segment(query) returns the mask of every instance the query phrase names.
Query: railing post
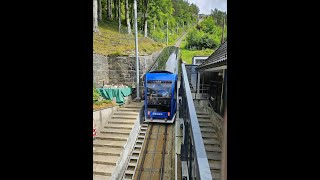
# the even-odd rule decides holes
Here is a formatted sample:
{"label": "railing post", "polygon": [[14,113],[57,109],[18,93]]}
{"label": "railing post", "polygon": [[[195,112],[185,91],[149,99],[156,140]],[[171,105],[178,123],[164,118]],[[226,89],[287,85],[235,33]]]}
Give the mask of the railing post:
{"label": "railing post", "polygon": [[[192,157],[193,151],[192,145],[191,138],[189,138],[188,137],[188,141],[190,139],[189,148],[189,179],[193,179],[192,174],[192,170],[193,172],[192,167],[194,167],[192,163],[192,159],[193,155]],[[189,130],[190,129],[186,130],[189,131]]]}

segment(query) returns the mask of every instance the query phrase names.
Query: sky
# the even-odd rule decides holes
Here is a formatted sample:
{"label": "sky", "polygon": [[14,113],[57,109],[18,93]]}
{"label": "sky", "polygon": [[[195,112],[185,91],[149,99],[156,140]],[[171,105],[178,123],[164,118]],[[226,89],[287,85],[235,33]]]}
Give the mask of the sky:
{"label": "sky", "polygon": [[199,7],[200,11],[199,13],[202,14],[209,14],[211,13],[211,9],[214,10],[216,8],[221,11],[227,12],[227,0],[188,0],[188,1],[190,4],[193,3],[197,5]]}

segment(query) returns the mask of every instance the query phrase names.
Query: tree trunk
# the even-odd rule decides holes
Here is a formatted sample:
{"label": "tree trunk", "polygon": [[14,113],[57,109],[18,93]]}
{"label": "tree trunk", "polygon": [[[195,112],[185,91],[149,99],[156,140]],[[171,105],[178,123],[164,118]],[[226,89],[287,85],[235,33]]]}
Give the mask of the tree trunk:
{"label": "tree trunk", "polygon": [[98,21],[101,21],[102,19],[102,9],[101,0],[98,0]]}
{"label": "tree trunk", "polygon": [[148,0],[144,0],[144,17],[143,21],[144,29],[143,27],[144,31],[144,37],[147,37],[147,16],[148,4]]}
{"label": "tree trunk", "polygon": [[154,19],[154,25],[153,23],[154,27],[153,25],[154,32],[155,30],[156,25],[155,27],[156,21]]}
{"label": "tree trunk", "polygon": [[147,21],[145,17],[145,21],[144,32],[144,37],[148,37],[147,32]]}
{"label": "tree trunk", "polygon": [[114,17],[115,21],[118,17],[117,14],[117,0],[114,0],[114,15],[115,13]]}
{"label": "tree trunk", "polygon": [[129,15],[129,11],[128,0],[125,0],[125,13],[127,26],[128,30],[128,34],[131,35],[132,34],[131,29],[130,19]]}
{"label": "tree trunk", "polygon": [[112,18],[112,7],[111,9],[112,5],[111,7],[112,3],[112,0],[107,0],[108,4],[107,5],[107,11],[108,9],[107,14],[107,19],[111,20]]}
{"label": "tree trunk", "polygon": [[98,7],[97,6],[97,0],[93,0],[93,32],[97,32],[98,31],[98,27],[97,14]]}
{"label": "tree trunk", "polygon": [[119,26],[119,33],[121,33],[121,5],[120,7],[121,3],[120,5],[121,1],[122,0],[118,0],[118,12]]}
{"label": "tree trunk", "polygon": [[131,14],[130,23],[133,27],[134,12],[133,7],[133,5],[131,5],[130,9],[131,13],[129,14]]}

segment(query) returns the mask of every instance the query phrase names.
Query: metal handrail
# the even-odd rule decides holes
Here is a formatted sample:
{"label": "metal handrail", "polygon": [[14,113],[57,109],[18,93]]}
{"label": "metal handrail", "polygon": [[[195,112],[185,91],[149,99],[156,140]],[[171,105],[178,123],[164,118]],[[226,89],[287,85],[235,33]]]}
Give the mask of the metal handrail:
{"label": "metal handrail", "polygon": [[212,177],[209,164],[206,153],[201,133],[200,127],[198,121],[194,104],[190,88],[187,74],[184,62],[181,66],[182,72],[182,81],[181,79],[182,86],[179,88],[183,88],[181,92],[182,98],[182,110],[181,114],[184,119],[185,129],[185,133],[184,142],[182,150],[181,155],[184,159],[180,160],[183,161],[188,160],[188,169],[189,179],[195,179],[208,180],[212,180]]}

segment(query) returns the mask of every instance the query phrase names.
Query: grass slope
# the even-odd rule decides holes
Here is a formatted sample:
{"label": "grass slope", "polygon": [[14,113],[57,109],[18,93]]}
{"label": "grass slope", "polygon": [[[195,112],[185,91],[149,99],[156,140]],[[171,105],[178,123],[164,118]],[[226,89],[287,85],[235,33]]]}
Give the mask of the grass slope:
{"label": "grass slope", "polygon": [[191,50],[185,49],[185,45],[186,43],[184,39],[181,43],[181,57],[182,61],[186,62],[188,64],[192,64],[192,57],[197,56],[210,56],[214,51],[213,49],[197,50]]}
{"label": "grass slope", "polygon": [[[126,27],[123,27],[120,31],[124,33],[119,33],[118,26],[116,23],[108,22],[110,23],[99,22],[99,33],[93,33],[93,48],[94,52],[99,54],[106,55],[113,55],[117,56],[122,55],[135,55],[135,46],[134,35],[130,35],[126,34]],[[165,46],[165,44],[156,42],[149,38],[145,38],[139,33],[138,45],[139,51],[139,55],[148,55],[160,50]]]}

